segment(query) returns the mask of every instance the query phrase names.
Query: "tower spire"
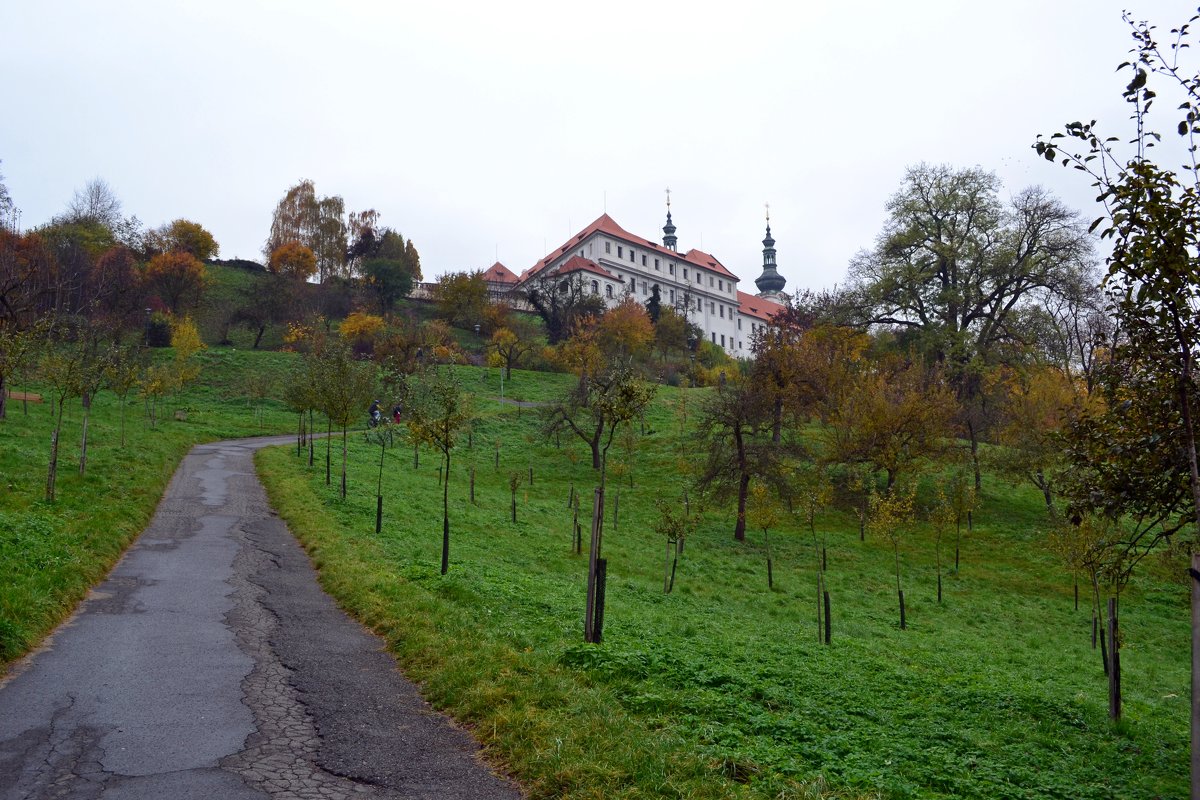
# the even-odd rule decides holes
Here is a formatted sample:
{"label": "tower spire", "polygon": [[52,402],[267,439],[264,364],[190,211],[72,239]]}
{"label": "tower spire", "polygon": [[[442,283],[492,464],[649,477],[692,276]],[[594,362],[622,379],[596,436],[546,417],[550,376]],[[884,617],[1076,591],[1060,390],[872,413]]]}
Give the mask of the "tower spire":
{"label": "tower spire", "polygon": [[666,205],[667,209],[666,222],[663,228],[664,235],[663,240],[664,246],[670,250],[675,251],[677,247],[676,227],[673,223],[670,208],[671,204],[670,197],[671,191],[668,186],[665,191],[666,193]]}
{"label": "tower spire", "polygon": [[765,205],[766,213],[766,234],[763,242],[763,270],[761,275],[754,281],[759,290],[759,297],[773,300],[778,302],[782,300],[782,292],[787,280],[777,272],[775,241],[771,235],[769,209],[769,202]]}

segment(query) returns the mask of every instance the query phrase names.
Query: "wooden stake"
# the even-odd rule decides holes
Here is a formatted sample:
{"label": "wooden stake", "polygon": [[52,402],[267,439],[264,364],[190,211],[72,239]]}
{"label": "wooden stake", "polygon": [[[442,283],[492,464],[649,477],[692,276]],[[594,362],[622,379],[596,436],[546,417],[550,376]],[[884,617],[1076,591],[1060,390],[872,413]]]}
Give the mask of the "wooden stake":
{"label": "wooden stake", "polygon": [[1121,719],[1121,691],[1119,645],[1118,609],[1116,597],[1108,599],[1108,616],[1109,660],[1110,664],[1109,675],[1109,696],[1110,716],[1115,722]]}

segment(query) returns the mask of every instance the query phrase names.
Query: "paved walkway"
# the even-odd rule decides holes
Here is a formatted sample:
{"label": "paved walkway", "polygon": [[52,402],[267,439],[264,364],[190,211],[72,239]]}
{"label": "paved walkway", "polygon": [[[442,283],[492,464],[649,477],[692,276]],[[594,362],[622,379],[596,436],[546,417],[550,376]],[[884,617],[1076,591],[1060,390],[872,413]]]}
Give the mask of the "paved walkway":
{"label": "paved walkway", "polygon": [[178,469],[149,527],[114,570],[42,650],[19,664],[0,686],[0,799],[67,798],[210,800],[265,798],[519,798],[519,792],[478,762],[474,741],[429,708],[397,670],[381,641],[344,615],[320,589],[307,557],[268,505],[251,463],[255,448],[294,440],[280,438],[225,442],[195,447]]}

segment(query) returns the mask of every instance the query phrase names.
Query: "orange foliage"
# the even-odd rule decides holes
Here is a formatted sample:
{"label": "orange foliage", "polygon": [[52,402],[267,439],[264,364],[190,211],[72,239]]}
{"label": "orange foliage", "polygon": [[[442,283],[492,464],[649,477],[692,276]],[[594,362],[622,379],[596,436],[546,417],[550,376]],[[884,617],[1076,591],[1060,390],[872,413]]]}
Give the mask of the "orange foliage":
{"label": "orange foliage", "polygon": [[197,304],[207,281],[206,269],[202,263],[189,253],[182,251],[170,251],[154,256],[147,265],[143,277],[149,289],[174,313]]}
{"label": "orange foliage", "polygon": [[271,272],[288,277],[306,281],[316,274],[317,270],[316,257],[310,248],[296,241],[289,241],[282,244],[273,251],[268,262],[268,268]]}
{"label": "orange foliage", "polygon": [[645,308],[630,297],[626,297],[616,306],[606,311],[599,321],[597,332],[597,344],[608,355],[640,356],[646,352],[654,340],[654,327]]}
{"label": "orange foliage", "polygon": [[339,328],[340,335],[348,341],[361,342],[371,342],[385,329],[385,322],[382,317],[361,312],[353,312],[342,322]]}

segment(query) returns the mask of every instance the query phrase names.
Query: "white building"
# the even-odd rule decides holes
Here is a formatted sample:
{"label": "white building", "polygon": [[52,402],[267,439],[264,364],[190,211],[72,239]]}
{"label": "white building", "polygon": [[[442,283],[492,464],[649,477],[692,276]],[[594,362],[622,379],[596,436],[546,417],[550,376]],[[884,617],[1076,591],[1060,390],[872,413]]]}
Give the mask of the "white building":
{"label": "white building", "polygon": [[602,297],[611,308],[627,295],[644,304],[658,287],[661,305],[672,307],[701,329],[706,337],[734,357],[750,357],[750,335],[780,310],[784,280],[775,270],[775,253],[768,223],[764,249],[764,273],[756,282],[762,292],[757,297],[738,290],[739,279],[714,256],[694,248],[682,254],[676,250],[677,239],[669,208],[662,244],[630,233],[604,214],[521,274],[513,289],[520,291],[533,280],[547,276],[578,275],[586,290]]}

